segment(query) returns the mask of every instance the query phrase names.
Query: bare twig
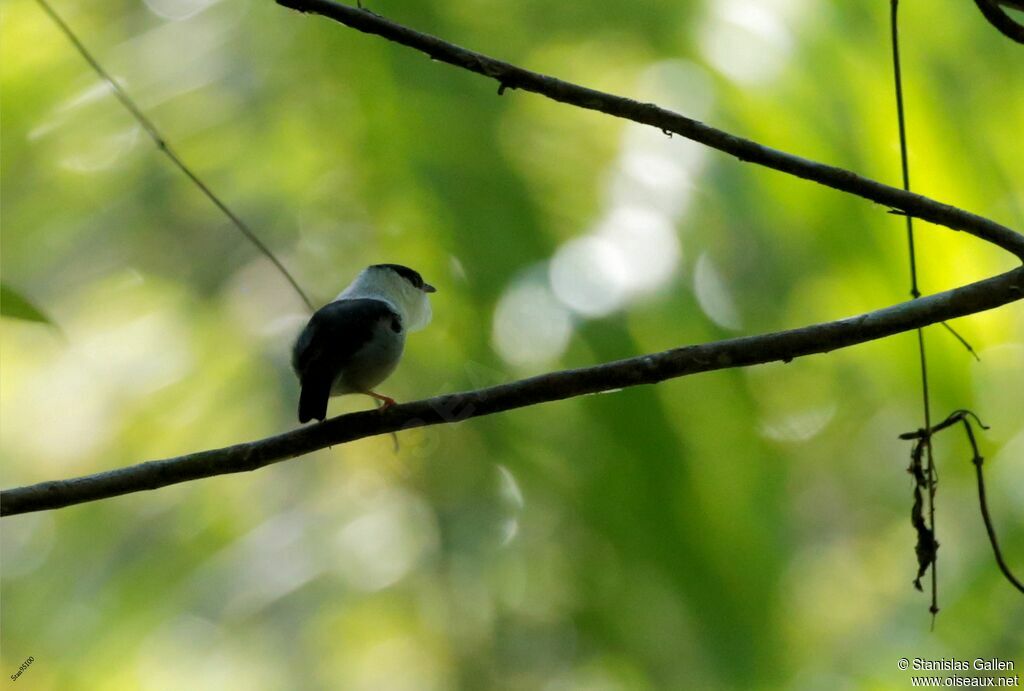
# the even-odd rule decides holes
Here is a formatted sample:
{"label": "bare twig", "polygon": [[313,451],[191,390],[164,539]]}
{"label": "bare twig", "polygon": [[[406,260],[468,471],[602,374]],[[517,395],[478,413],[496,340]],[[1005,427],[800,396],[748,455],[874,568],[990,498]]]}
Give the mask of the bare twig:
{"label": "bare twig", "polygon": [[[890,16],[891,42],[893,61],[894,86],[897,110],[897,119],[900,148],[900,155],[903,189],[907,192],[911,191],[904,106],[902,92],[902,83],[898,27],[898,6],[899,0],[891,0],[890,5],[891,9]],[[920,296],[917,278],[915,242],[912,215],[905,215],[910,277],[911,281],[911,296],[915,298]],[[924,354],[922,346],[921,355],[923,368]]]}
{"label": "bare twig", "polygon": [[1024,4],[1017,0],[974,0],[977,6],[988,22],[1005,36],[1019,43],[1024,44],[1024,26],[1013,19],[1001,5],[1015,8],[1019,10],[1024,10]]}
{"label": "bare twig", "polygon": [[316,13],[363,32],[376,35],[427,54],[432,59],[459,67],[495,80],[506,89],[518,89],[543,95],[553,100],[651,126],[667,133],[675,133],[746,161],[774,169],[867,199],[921,219],[968,233],[998,246],[1024,260],[1024,236],[994,221],[946,204],[875,181],[848,170],[793,155],[723,131],[650,103],[645,103],[585,87],[510,64],[401,25],[369,11],[348,6],[329,0],[277,0],[278,4],[303,12]]}
{"label": "bare twig", "polygon": [[978,451],[973,432],[967,418],[962,419],[973,450],[974,455],[972,461],[975,466],[980,509],[997,564],[1007,580],[1020,592],[1024,593],[1024,585],[1011,571],[1004,558],[996,536],[994,525],[988,508],[983,469],[984,460]]}
{"label": "bare twig", "polygon": [[981,358],[967,340],[949,324],[943,321],[941,324],[956,340],[958,340],[961,344],[976,361],[980,362]]}
{"label": "bare twig", "polygon": [[854,317],[780,332],[685,347],[584,368],[554,372],[502,385],[393,406],[385,410],[353,413],[265,439],[131,466],[92,475],[5,490],[0,495],[0,514],[5,515],[52,509],[222,474],[247,471],[357,439],[423,426],[443,424],[598,392],[654,383],[697,373],[778,361],[835,350],[961,316],[991,309],[1024,298],[1024,266],[1010,272],[953,290],[913,300]]}
{"label": "bare twig", "polygon": [[917,440],[925,438],[927,436],[932,436],[936,433],[963,421],[964,418],[969,416],[974,419],[977,424],[984,429],[989,429],[989,427],[983,424],[977,416],[971,411],[964,409],[960,409],[955,411],[942,421],[931,427],[929,431],[922,429],[900,434],[899,438],[903,440]]}
{"label": "bare twig", "polygon": [[[924,572],[931,565],[931,601],[932,627],[939,609],[938,605],[937,550],[939,545],[936,538],[935,513],[936,473],[933,450],[930,436],[926,436],[915,448],[911,470],[915,478],[913,518],[918,535],[917,552],[920,570],[914,585],[921,591],[920,579]],[[890,0],[890,21],[894,82],[903,190],[911,190],[899,44],[898,15],[899,0]],[[924,329],[918,327],[916,336],[921,384],[923,414],[925,429],[931,429],[931,416],[928,373]],[[917,274],[913,217],[905,214],[911,287],[911,296],[916,299],[920,296]],[[921,491],[923,484],[927,490],[928,522],[925,528],[921,508]],[[963,343],[967,343],[944,321],[944,326]],[[926,460],[923,472],[921,468],[921,446]]]}
{"label": "bare twig", "polygon": [[107,84],[120,102],[153,141],[161,152],[188,178],[277,269],[281,273],[311,311],[315,309],[313,304],[284,265],[262,241],[183,161],[170,146],[151,120],[142,111],[121,86],[102,66],[60,16],[45,0],[36,0],[43,10],[72,44],[97,75]]}

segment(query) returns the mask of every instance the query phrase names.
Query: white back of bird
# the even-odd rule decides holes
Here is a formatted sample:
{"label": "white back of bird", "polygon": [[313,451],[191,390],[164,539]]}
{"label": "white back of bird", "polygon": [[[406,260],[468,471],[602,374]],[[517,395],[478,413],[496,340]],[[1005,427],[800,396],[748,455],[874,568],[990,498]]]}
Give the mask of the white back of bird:
{"label": "white back of bird", "polygon": [[385,301],[400,315],[405,330],[409,332],[421,330],[431,322],[432,310],[427,294],[415,287],[407,280],[390,269],[377,266],[365,268],[334,300],[367,298]]}

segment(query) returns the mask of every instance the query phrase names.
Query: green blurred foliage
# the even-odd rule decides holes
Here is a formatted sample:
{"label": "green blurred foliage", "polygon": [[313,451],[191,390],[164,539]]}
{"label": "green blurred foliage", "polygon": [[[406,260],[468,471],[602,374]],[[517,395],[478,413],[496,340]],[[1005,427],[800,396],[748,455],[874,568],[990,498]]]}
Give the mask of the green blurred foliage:
{"label": "green blurred foliage", "polygon": [[46,315],[41,311],[27,298],[15,289],[5,283],[0,283],[0,315],[11,318],[46,324],[52,323]]}
{"label": "green blurred foliage", "polygon": [[[915,340],[910,334],[784,365],[725,371],[402,434],[398,454],[387,438],[363,440],[265,469],[3,521],[3,671],[35,658],[18,683],[33,689],[884,689],[910,686],[897,658],[999,656],[1024,666],[1024,603],[996,571],[979,517],[968,450],[956,433],[938,442],[941,617],[931,633],[926,598],[915,591],[908,448],[896,435],[922,424]],[[391,44],[266,2],[186,0],[110,1],[56,6],[187,160],[275,250],[319,303],[328,300],[365,264],[391,260],[413,265],[437,286],[432,327],[415,336],[385,392],[405,400],[739,334],[786,328],[871,310],[907,297],[904,223],[877,206],[609,118],[512,91]],[[2,21],[3,276],[33,297],[67,335],[21,321],[2,321],[0,406],[4,487],[69,476],[265,436],[293,427],[297,388],[287,351],[304,318],[301,304],[271,267],[160,154],[31,0],[8,0]],[[899,180],[886,3],[538,2],[381,0],[373,11],[527,67],[673,108],[764,143],[892,182]],[[914,189],[1024,229],[1022,49],[993,32],[969,2],[903,2],[904,67]],[[973,408],[993,428],[982,436],[993,511],[1008,560],[1024,571],[1024,316],[1013,306],[956,322],[983,357],[978,364],[940,328],[927,330],[935,412]],[[1006,270],[1014,261],[967,236],[918,223],[921,287],[931,292]],[[351,397],[331,403],[334,414],[370,405]]]}

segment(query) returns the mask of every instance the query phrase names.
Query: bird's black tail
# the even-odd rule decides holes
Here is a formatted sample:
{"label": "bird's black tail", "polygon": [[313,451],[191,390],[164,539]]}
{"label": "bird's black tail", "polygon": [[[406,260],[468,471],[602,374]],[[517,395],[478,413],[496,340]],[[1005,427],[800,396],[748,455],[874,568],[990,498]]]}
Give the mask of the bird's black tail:
{"label": "bird's black tail", "polygon": [[298,410],[298,418],[300,423],[305,423],[310,420],[316,419],[322,422],[326,418],[330,389],[330,381],[321,382],[308,380],[302,382]]}

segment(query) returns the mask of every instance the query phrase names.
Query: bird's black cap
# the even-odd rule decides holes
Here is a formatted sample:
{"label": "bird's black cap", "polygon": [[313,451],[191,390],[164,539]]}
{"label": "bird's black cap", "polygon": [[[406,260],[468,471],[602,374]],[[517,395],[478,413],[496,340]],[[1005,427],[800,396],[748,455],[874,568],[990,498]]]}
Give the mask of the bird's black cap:
{"label": "bird's black cap", "polygon": [[382,264],[372,265],[371,268],[383,268],[392,270],[407,280],[415,287],[426,292],[436,292],[436,288],[426,283],[418,272],[406,266],[397,264],[386,263]]}

